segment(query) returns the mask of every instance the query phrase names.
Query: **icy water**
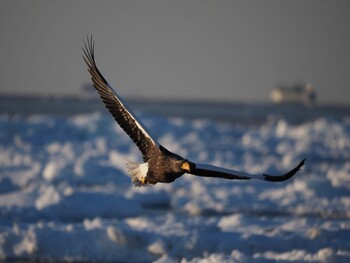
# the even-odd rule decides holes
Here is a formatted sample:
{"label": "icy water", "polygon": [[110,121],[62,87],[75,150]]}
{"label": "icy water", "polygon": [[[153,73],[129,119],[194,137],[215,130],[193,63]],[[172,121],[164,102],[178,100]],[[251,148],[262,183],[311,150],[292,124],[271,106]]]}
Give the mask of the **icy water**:
{"label": "icy water", "polygon": [[0,259],[8,261],[40,261],[161,262],[350,262],[350,107],[317,106],[310,108],[298,105],[193,103],[133,101],[130,104],[149,129],[165,147],[191,160],[254,173],[266,172],[276,174],[289,170],[306,157],[306,164],[296,176],[287,182],[271,183],[260,181],[233,181],[184,175],[172,184],[161,184],[135,189],[126,173],[126,160],[141,162],[141,157],[137,149],[98,101],[68,99],[2,98],[0,102]]}

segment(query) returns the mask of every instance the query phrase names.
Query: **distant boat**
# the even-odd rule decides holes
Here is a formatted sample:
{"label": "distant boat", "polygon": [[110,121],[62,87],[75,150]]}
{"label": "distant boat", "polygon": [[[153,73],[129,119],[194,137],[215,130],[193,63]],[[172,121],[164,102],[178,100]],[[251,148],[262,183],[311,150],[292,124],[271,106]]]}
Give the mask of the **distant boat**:
{"label": "distant boat", "polygon": [[272,90],[271,94],[271,98],[274,103],[295,103],[300,104],[311,105],[315,103],[316,99],[316,92],[313,85],[311,84],[308,84],[304,85],[296,85],[293,87],[277,87]]}

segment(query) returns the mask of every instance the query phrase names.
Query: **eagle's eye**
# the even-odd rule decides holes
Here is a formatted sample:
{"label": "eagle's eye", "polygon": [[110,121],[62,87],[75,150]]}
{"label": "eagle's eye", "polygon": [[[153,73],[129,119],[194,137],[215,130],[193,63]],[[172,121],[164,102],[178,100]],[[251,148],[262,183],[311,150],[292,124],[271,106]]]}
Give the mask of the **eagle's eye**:
{"label": "eagle's eye", "polygon": [[180,166],[182,170],[187,171],[185,172],[190,172],[190,165],[188,161],[183,161]]}

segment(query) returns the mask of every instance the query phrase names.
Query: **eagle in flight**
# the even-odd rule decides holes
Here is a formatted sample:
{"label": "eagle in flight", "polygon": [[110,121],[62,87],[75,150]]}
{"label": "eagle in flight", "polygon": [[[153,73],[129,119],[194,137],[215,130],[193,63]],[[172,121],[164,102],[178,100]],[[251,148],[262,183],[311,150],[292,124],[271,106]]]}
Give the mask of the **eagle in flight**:
{"label": "eagle in flight", "polygon": [[282,175],[274,176],[266,174],[255,175],[244,172],[223,168],[205,164],[194,163],[170,151],[161,145],[155,138],[151,136],[144,124],[140,121],[123,100],[109,84],[103,76],[96,65],[94,51],[94,43],[91,35],[84,44],[83,51],[83,58],[88,68],[94,86],[106,107],[120,126],[129,136],[141,152],[144,163],[127,163],[128,172],[135,186],[144,186],[148,184],[165,183],[170,183],[186,173],[198,176],[223,178],[231,180],[236,179],[244,180],[251,179],[257,179],[272,182],[277,182],[284,181],[290,178],[304,165],[305,159],[300,162],[294,169]]}

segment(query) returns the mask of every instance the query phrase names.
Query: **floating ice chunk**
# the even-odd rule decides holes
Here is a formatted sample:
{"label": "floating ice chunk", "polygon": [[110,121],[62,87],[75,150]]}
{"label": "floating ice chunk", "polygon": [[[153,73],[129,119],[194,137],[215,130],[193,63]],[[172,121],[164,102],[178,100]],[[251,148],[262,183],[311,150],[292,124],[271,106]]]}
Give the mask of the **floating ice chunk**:
{"label": "floating ice chunk", "polygon": [[55,154],[59,152],[61,147],[60,148],[60,144],[58,142],[54,142],[49,144],[46,146],[46,151],[50,154]]}
{"label": "floating ice chunk", "polygon": [[43,170],[43,175],[44,179],[48,181],[52,181],[60,175],[62,169],[65,167],[66,163],[64,160],[60,159],[60,160],[51,161],[47,164]]}
{"label": "floating ice chunk", "polygon": [[350,175],[349,177],[350,171],[350,162],[347,162],[343,167],[339,168],[330,168],[327,172],[327,178],[331,183],[334,188],[338,188],[345,187],[348,189],[350,189]]}
{"label": "floating ice chunk", "polygon": [[15,255],[18,256],[22,256],[26,254],[32,254],[38,249],[37,240],[36,234],[33,228],[29,228],[27,232],[23,237],[23,238],[19,244],[14,245],[13,250]]}
{"label": "floating ice chunk", "polygon": [[236,229],[236,228],[241,226],[242,224],[242,219],[241,215],[237,214],[229,216],[223,217],[222,217],[218,223],[218,227],[223,230],[227,230]]}
{"label": "floating ice chunk", "polygon": [[14,144],[19,148],[23,149],[25,151],[29,151],[31,149],[31,145],[28,143],[24,142],[22,138],[18,135],[15,135],[13,139],[14,140]]}
{"label": "floating ice chunk", "polygon": [[108,226],[106,230],[107,234],[107,235],[109,238],[111,240],[116,243],[121,244],[122,244],[126,243],[126,239],[123,234],[114,227],[112,226]]}
{"label": "floating ice chunk", "polygon": [[42,189],[42,192],[35,202],[35,207],[39,210],[40,210],[48,206],[50,206],[58,203],[61,199],[59,192],[52,186],[44,186],[40,189]]}
{"label": "floating ice chunk", "polygon": [[95,132],[97,129],[97,123],[100,118],[101,118],[101,114],[97,112],[96,112],[92,114],[83,114],[75,116],[71,118],[71,121],[73,125],[74,126],[87,129],[88,130],[91,132]]}
{"label": "floating ice chunk", "polygon": [[277,122],[275,133],[277,137],[281,137],[285,136],[288,130],[288,125],[286,121],[285,120],[281,120]]}
{"label": "floating ice chunk", "polygon": [[321,262],[319,261],[333,262],[332,257],[335,253],[334,252],[331,248],[324,248],[319,250],[315,253],[309,253],[305,250],[298,249],[285,252],[281,253],[270,251],[269,251],[262,253],[258,253],[254,254],[254,258],[270,260],[279,261],[308,261]]}
{"label": "floating ice chunk", "polygon": [[161,240],[157,240],[157,241],[148,246],[148,251],[151,253],[155,255],[162,255],[166,254],[166,244]]}
{"label": "floating ice chunk", "polygon": [[249,262],[248,257],[244,254],[242,253],[238,250],[233,250],[231,253],[231,257],[234,262]]}
{"label": "floating ice chunk", "polygon": [[83,224],[85,228],[87,231],[95,229],[101,228],[103,224],[102,223],[101,219],[97,217],[92,220],[86,219],[84,219]]}
{"label": "floating ice chunk", "polygon": [[[170,255],[163,255],[163,256],[158,259],[159,260],[154,261],[154,263],[175,263],[179,262],[179,261],[170,257],[168,256]],[[183,261],[180,262],[183,263]]]}
{"label": "floating ice chunk", "polygon": [[212,263],[216,262],[225,263],[229,263],[236,262],[234,263],[247,262],[252,262],[252,261],[248,259],[245,255],[237,250],[235,250],[229,255],[221,253],[215,253],[207,255],[204,258],[196,257],[190,260],[182,259],[181,263]]}

